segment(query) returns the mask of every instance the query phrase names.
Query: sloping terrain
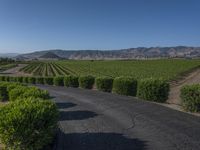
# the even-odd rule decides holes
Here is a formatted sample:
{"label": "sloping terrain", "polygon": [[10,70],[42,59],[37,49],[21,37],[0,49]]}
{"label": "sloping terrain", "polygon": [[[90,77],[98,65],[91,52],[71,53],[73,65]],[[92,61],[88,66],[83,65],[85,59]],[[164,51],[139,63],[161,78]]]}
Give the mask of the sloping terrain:
{"label": "sloping terrain", "polygon": [[55,149],[60,150],[128,150],[171,150],[181,150],[179,149],[190,150],[192,149],[197,150],[200,146],[200,118],[192,115],[174,110],[155,104],[129,97],[123,96],[91,90],[75,89],[71,88],[48,86],[40,86],[40,88],[48,90],[56,103],[60,111],[60,115],[59,126],[60,132],[58,135]]}
{"label": "sloping terrain", "polygon": [[60,59],[62,57],[60,57],[54,53],[52,52],[48,52],[43,55],[38,58],[47,59]]}
{"label": "sloping terrain", "polygon": [[31,53],[20,55],[15,58],[18,59],[36,59],[44,55],[49,52],[53,53],[58,56],[67,59],[92,59],[96,60],[107,59],[141,59],[150,58],[171,57],[175,58],[178,57],[183,58],[181,57],[189,58],[200,57],[200,47],[193,47],[180,46],[176,47],[153,47],[147,48],[143,47],[126,49],[116,50],[51,50],[39,51]]}

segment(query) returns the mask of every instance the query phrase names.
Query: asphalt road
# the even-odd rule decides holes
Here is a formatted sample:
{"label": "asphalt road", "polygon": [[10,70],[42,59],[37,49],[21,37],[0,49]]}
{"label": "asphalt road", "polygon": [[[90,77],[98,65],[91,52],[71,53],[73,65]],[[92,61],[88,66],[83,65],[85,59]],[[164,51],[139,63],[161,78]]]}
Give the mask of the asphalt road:
{"label": "asphalt road", "polygon": [[48,90],[53,97],[59,108],[61,114],[59,122],[60,133],[58,135],[56,147],[57,150],[144,150],[148,149],[153,150],[200,150],[200,117],[177,111],[163,106],[129,97],[123,96],[91,90],[87,90],[61,87],[45,86],[40,86],[40,88]]}

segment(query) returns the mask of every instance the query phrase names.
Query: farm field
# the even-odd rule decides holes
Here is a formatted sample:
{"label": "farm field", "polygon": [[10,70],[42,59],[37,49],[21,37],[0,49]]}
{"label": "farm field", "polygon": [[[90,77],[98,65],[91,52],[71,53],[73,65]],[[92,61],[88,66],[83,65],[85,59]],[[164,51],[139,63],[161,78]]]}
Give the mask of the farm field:
{"label": "farm field", "polygon": [[161,60],[133,60],[121,61],[117,60],[103,61],[80,61],[82,60],[77,61],[73,60],[63,61],[52,61],[32,62],[28,65],[20,70],[20,71],[31,74],[34,76],[55,76],[76,75],[82,75],[105,76],[111,77],[126,76],[131,76],[137,79],[152,77],[159,78],[161,77],[168,80],[174,79],[181,74],[199,66],[200,66],[200,60],[193,60],[173,59],[165,59]]}
{"label": "farm field", "polygon": [[3,64],[5,65],[0,65],[0,72],[2,71],[6,71],[5,70],[18,66],[15,64]]}
{"label": "farm field", "polygon": [[18,66],[17,65],[14,60],[7,58],[0,58],[0,72],[4,71],[11,68]]}

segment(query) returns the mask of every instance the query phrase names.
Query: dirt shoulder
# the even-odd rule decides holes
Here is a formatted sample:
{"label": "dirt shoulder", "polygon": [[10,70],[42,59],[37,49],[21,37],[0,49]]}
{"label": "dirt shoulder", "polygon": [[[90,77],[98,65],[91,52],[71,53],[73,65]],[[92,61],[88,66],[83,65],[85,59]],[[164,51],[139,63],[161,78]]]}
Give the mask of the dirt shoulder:
{"label": "dirt shoulder", "polygon": [[179,81],[176,83],[171,83],[170,87],[169,100],[168,98],[167,103],[172,104],[174,104],[181,105],[180,92],[181,87],[188,84],[193,84],[200,83],[200,68],[197,69],[192,72],[187,76],[183,79]]}
{"label": "dirt shoulder", "polygon": [[[184,111],[181,106],[181,102],[180,93],[181,88],[185,85],[195,84],[200,83],[200,68],[198,68],[192,71],[192,72],[185,76],[180,80],[179,80],[176,82],[171,82],[170,86],[170,90],[169,97],[167,101],[167,103],[161,104],[159,104],[176,110],[178,110],[184,112]],[[186,112],[193,115],[200,116],[200,113],[194,113]]]}

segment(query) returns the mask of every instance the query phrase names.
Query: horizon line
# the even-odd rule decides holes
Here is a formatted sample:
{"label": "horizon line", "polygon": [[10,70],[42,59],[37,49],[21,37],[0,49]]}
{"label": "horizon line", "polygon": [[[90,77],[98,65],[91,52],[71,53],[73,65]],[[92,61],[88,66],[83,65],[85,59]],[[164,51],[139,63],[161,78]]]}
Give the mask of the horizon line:
{"label": "horizon line", "polygon": [[[164,48],[179,47],[187,47],[196,48],[200,47],[200,46],[188,46],[182,45],[179,45],[175,46],[150,46],[144,47],[146,46],[131,47],[127,48],[111,49],[70,49],[54,48],[50,49],[32,50],[29,51],[29,49],[27,52],[17,53],[17,51],[19,51],[20,50],[16,50],[16,52],[15,52],[1,53],[0,51],[0,54],[21,54],[32,53],[36,52],[49,51],[57,50],[70,51],[110,51],[121,50],[130,49],[145,48]],[[4,51],[6,51],[5,49]]]}

